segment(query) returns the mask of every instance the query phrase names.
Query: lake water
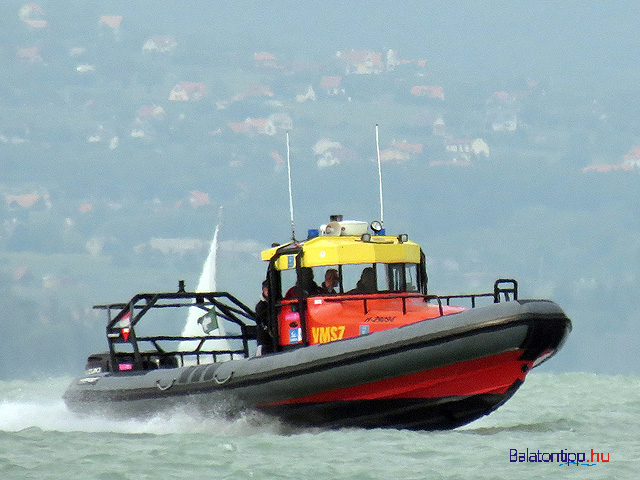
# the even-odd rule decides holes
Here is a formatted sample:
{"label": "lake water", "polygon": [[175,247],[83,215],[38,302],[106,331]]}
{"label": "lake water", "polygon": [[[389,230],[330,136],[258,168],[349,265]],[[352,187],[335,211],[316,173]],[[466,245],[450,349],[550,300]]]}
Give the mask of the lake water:
{"label": "lake water", "polygon": [[628,479],[640,477],[640,376],[608,376],[583,373],[553,374],[534,371],[512,399],[491,415],[453,431],[425,432],[350,429],[334,431],[312,430],[288,431],[269,419],[251,417],[230,421],[192,416],[184,412],[174,412],[143,421],[121,421],[92,417],[78,417],[67,410],[61,398],[71,378],[55,378],[38,381],[0,382],[0,479],[84,479],[116,480],[201,479],[462,479],[531,478]]}

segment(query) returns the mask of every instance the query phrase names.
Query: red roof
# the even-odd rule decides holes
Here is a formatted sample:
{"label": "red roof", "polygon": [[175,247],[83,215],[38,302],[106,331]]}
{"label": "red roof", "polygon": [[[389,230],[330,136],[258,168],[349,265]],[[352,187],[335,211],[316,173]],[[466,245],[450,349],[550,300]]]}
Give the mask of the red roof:
{"label": "red roof", "polygon": [[192,207],[196,208],[202,206],[209,205],[210,203],[209,197],[208,193],[197,191],[190,191],[190,196],[189,200]]}
{"label": "red roof", "polygon": [[640,159],[640,147],[633,147],[624,157],[625,160]]}
{"label": "red roof", "polygon": [[19,48],[17,52],[17,57],[19,58],[31,60],[33,61],[38,60],[42,60],[39,54],[40,50],[40,46],[33,46],[35,47],[23,48]]}
{"label": "red roof", "polygon": [[260,131],[264,130],[265,125],[267,121],[267,119],[263,118],[248,118],[245,122],[256,130]]}
{"label": "red roof", "polygon": [[279,153],[274,151],[275,152],[271,152],[271,158],[279,164],[283,164],[284,163],[284,159],[282,157]]}
{"label": "red roof", "polygon": [[627,164],[614,164],[612,165],[594,165],[587,167],[583,168],[582,171],[584,173],[591,171],[602,173],[607,173],[611,171],[621,170],[626,171],[633,170],[634,166]]}
{"label": "red roof", "polygon": [[40,5],[36,3],[29,3],[25,5],[27,7],[33,12],[40,14],[44,14],[44,12]]}
{"label": "red roof", "polygon": [[248,118],[242,122],[228,122],[227,125],[234,133],[246,133],[263,132],[267,119],[261,118]]}
{"label": "red roof", "polygon": [[117,29],[120,25],[122,21],[123,17],[122,16],[114,15],[102,15],[99,23],[102,23],[113,29]]}
{"label": "red roof", "polygon": [[262,62],[269,61],[275,61],[276,57],[272,54],[267,52],[260,52],[258,53],[254,53],[254,60],[259,61],[264,61]]}
{"label": "red roof", "polygon": [[382,63],[381,58],[381,53],[367,50],[352,50],[348,52],[339,52],[339,57],[344,60],[354,65],[362,64],[367,62],[371,62],[373,66],[381,66]]}
{"label": "red roof", "polygon": [[38,201],[41,198],[39,194],[23,194],[21,195],[5,195],[5,201],[7,206],[11,206],[14,202],[15,203],[24,208],[29,208],[35,205]]}
{"label": "red roof", "polygon": [[401,142],[393,142],[392,145],[398,149],[407,152],[417,154],[421,154],[423,150],[423,144],[410,144],[405,141]]}
{"label": "red roof", "polygon": [[247,123],[243,122],[228,122],[227,125],[234,133],[244,133],[249,132],[250,128],[250,127]]}
{"label": "red roof", "polygon": [[426,96],[430,98],[438,98],[444,100],[444,92],[442,86],[414,86],[411,90],[411,94],[417,96]]}

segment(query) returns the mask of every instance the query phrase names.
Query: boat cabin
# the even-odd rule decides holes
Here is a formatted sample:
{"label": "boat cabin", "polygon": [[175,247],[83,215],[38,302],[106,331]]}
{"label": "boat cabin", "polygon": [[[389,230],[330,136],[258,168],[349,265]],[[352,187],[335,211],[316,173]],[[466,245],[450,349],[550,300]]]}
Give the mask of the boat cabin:
{"label": "boat cabin", "polygon": [[317,230],[310,230],[308,239],[277,246],[262,252],[262,259],[269,262],[267,273],[268,293],[268,317],[257,321],[266,322],[272,344],[264,346],[266,351],[279,351],[300,346],[325,343],[397,327],[460,310],[456,307],[446,307],[428,302],[425,257],[419,245],[408,239],[408,235],[388,236],[375,222],[370,229],[366,222],[344,221],[337,219]]}

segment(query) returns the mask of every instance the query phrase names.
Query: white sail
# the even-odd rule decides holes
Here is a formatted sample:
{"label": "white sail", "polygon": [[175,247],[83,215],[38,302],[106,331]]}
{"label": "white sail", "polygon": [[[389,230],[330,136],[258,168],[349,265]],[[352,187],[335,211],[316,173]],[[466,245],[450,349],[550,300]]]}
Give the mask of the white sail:
{"label": "white sail", "polygon": [[[222,207],[220,207],[219,220],[214,232],[208,255],[205,261],[195,292],[209,292],[216,291],[216,278],[218,238],[221,223]],[[199,321],[207,312],[197,307],[190,307],[189,311],[182,335],[194,337],[204,335],[203,325]],[[230,341],[224,340],[207,341],[201,350],[226,350],[231,349]],[[181,351],[187,351],[195,349],[199,341],[181,341],[178,349]],[[211,335],[226,335],[224,321],[220,321],[215,329],[208,333]],[[185,364],[196,364],[196,358],[185,357]],[[206,357],[200,359],[200,363],[206,363],[212,360]]]}

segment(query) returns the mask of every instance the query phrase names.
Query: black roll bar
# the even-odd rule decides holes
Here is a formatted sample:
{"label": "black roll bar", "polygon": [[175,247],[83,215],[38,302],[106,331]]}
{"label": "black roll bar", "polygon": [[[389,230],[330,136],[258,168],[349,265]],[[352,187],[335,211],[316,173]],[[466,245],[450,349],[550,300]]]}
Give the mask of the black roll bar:
{"label": "black roll bar", "polygon": [[[108,316],[106,331],[110,357],[112,366],[117,365],[117,356],[123,352],[116,352],[116,344],[131,344],[133,359],[132,369],[137,370],[143,368],[143,355],[153,354],[162,357],[179,355],[184,364],[184,355],[196,356],[199,364],[200,355],[209,354],[215,357],[224,354],[242,354],[249,357],[249,340],[256,340],[255,312],[232,295],[226,292],[186,292],[182,286],[178,292],[156,293],[143,293],[135,295],[128,303],[118,303],[103,305],[94,305],[95,309],[107,310]],[[216,316],[239,326],[242,335],[206,335],[194,337],[178,336],[153,336],[137,337],[135,327],[151,309],[174,308],[185,308],[196,307],[203,310],[203,315],[213,311]],[[203,351],[202,347],[207,340],[224,340],[242,340],[242,349],[216,350]],[[174,351],[168,352],[161,348],[159,341],[188,341],[200,341],[193,351]],[[154,352],[141,352],[139,342],[150,343],[154,348]],[[113,310],[118,310],[113,318]]]}

